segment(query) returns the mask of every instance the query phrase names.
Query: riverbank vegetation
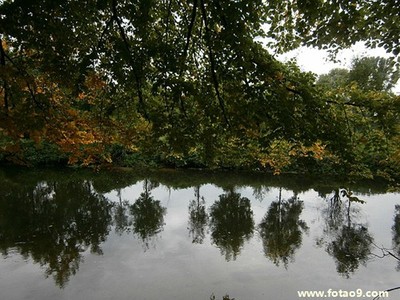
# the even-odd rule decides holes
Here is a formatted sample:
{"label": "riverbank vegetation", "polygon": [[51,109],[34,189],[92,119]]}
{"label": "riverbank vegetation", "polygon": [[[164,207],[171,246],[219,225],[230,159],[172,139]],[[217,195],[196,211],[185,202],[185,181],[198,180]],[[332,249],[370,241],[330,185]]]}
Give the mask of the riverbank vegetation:
{"label": "riverbank vegetation", "polygon": [[[274,173],[291,172],[340,175],[395,180],[400,177],[400,97],[389,91],[398,79],[396,60],[400,48],[397,37],[399,8],[390,1],[353,1],[337,4],[330,1],[309,5],[309,1],[239,1],[125,1],[109,0],[73,1],[40,1],[25,3],[4,0],[0,2],[0,106],[0,161],[9,163],[27,165],[59,164],[109,166],[156,166],[212,168],[255,169]],[[278,51],[286,51],[301,45],[328,47],[333,52],[363,39],[369,47],[381,46],[393,54],[392,58],[354,58],[351,70],[334,70],[318,79],[314,74],[302,72],[294,62],[281,63],[261,43],[262,38],[273,41],[267,45]]]}

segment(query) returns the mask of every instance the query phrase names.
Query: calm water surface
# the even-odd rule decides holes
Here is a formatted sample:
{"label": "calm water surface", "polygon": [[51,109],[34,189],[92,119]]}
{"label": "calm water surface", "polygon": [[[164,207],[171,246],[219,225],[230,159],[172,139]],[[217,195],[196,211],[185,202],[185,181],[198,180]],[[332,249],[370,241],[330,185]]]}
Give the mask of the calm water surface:
{"label": "calm water surface", "polygon": [[[237,300],[256,299],[299,299],[297,291],[312,290],[380,291],[400,286],[400,263],[391,255],[400,256],[400,194],[385,193],[385,188],[370,184],[346,185],[308,180],[301,177],[283,178],[244,174],[165,171],[145,174],[126,172],[95,173],[68,170],[60,171],[37,171],[2,169],[0,173],[0,299],[8,300],[37,299],[78,299],[201,299],[208,300],[213,294],[217,300],[227,294]],[[390,299],[399,299],[400,290],[390,292]]]}

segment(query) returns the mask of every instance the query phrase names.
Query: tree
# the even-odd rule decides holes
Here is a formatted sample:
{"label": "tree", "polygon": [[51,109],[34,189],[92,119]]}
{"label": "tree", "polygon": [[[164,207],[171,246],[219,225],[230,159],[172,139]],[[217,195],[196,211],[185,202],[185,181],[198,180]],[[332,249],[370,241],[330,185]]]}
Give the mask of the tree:
{"label": "tree", "polygon": [[351,62],[350,70],[339,68],[332,69],[329,73],[320,75],[318,79],[317,84],[329,89],[335,88],[334,89],[351,85],[351,83],[356,83],[360,89],[367,92],[370,91],[378,91],[389,92],[395,85],[399,79],[398,72],[395,70],[391,61],[382,57],[354,57]]}
{"label": "tree", "polygon": [[[394,223],[392,227],[392,239],[393,251],[394,249],[396,255],[398,256],[400,253],[400,205],[395,205]],[[396,268],[398,270],[400,270],[400,262],[399,262]]]}
{"label": "tree", "polygon": [[129,203],[127,200],[123,201],[121,195],[121,190],[119,187],[117,194],[118,194],[119,202],[114,205],[114,219],[113,217],[115,227],[115,231],[120,235],[126,231],[128,231],[129,226],[132,226],[131,221],[128,216],[129,214]]}
{"label": "tree", "polygon": [[325,88],[337,88],[346,86],[349,82],[349,70],[341,68],[335,68],[331,70],[326,74],[321,74],[318,78],[317,84],[324,87]]}
{"label": "tree", "polygon": [[[329,1],[250,1],[200,0],[185,1],[103,0],[31,1],[1,1],[0,8],[0,69],[0,98],[1,103],[0,134],[2,158],[18,162],[25,161],[24,144],[34,141],[37,150],[48,144],[54,145],[69,158],[70,164],[110,163],[118,152],[136,157],[140,155],[175,166],[185,165],[231,167],[242,166],[275,170],[273,156],[276,145],[290,145],[297,149],[321,146],[330,156],[348,160],[349,153],[345,147],[352,138],[346,137],[349,120],[327,104],[337,102],[336,95],[314,87],[315,75],[301,72],[295,63],[280,63],[261,44],[260,37],[276,38],[276,49],[287,49],[302,44],[340,48],[365,38],[372,43],[380,43],[393,53],[399,48],[396,36],[398,6],[390,10],[391,1],[352,1],[344,3]],[[308,155],[289,148],[293,162]],[[267,33],[262,27],[269,23]]]}
{"label": "tree", "polygon": [[397,147],[399,121],[398,114],[399,97],[389,91],[397,81],[398,75],[390,61],[381,57],[363,57],[352,59],[352,68],[348,71],[344,69],[335,69],[328,73],[320,76],[317,82],[317,87],[325,94],[326,102],[330,107],[331,116],[335,116],[343,134],[342,140],[342,157],[349,163],[346,167],[351,173],[361,175],[365,177],[371,177],[376,173],[388,179],[396,173],[398,146]]}
{"label": "tree", "polygon": [[267,21],[269,25],[268,31],[269,35],[276,39],[275,45],[282,51],[295,48],[301,44],[308,46],[316,46],[334,51],[351,46],[358,41],[364,41],[370,48],[382,47],[395,56],[400,53],[400,43],[398,37],[400,8],[396,0],[375,1],[371,0],[335,1],[318,1],[303,0],[299,1],[266,1],[266,13],[269,17]]}
{"label": "tree", "polygon": [[296,250],[300,248],[302,243],[302,232],[307,232],[308,227],[304,221],[300,219],[300,215],[303,209],[303,202],[298,200],[296,195],[288,200],[281,200],[281,191],[279,192],[279,201],[273,201],[271,205],[259,226],[259,230],[263,243],[265,256],[278,266],[281,262],[286,269],[290,261],[294,261],[294,257]]}
{"label": "tree", "polygon": [[[49,139],[65,147],[66,152],[72,152],[83,144],[75,138],[82,136],[90,142],[82,148],[89,149],[102,145],[104,137],[126,136],[144,122],[151,123],[154,140],[164,141],[160,146],[168,155],[187,154],[191,148],[203,149],[199,156],[206,156],[218,147],[218,143],[209,142],[210,131],[220,133],[228,127],[234,130],[228,135],[238,135],[237,129],[245,123],[256,128],[268,119],[268,127],[278,128],[276,135],[290,134],[294,131],[304,133],[297,122],[286,122],[285,126],[278,126],[295,108],[291,106],[294,98],[301,102],[314,102],[306,86],[311,79],[292,67],[287,70],[253,39],[263,34],[261,27],[264,19],[261,1],[228,2],[197,0],[190,3],[167,1],[89,1],[82,6],[79,1],[43,1],[22,5],[21,1],[5,2],[0,6],[2,42],[8,44],[2,53],[2,60],[5,70],[3,78],[3,104],[5,115],[5,136],[17,141],[22,135],[33,136],[32,127],[41,136],[46,135],[48,124],[62,124]],[[101,130],[108,123],[115,126],[115,120],[124,121],[124,133],[107,134]],[[88,123],[76,122],[83,112]],[[70,136],[65,140],[63,129],[69,126]],[[28,124],[35,122],[35,126],[22,126],[30,115]],[[68,115],[67,125],[58,119]],[[48,116],[60,116],[55,120],[49,120]],[[132,127],[126,129],[126,123],[133,123]],[[77,157],[73,162],[85,160]],[[204,141],[203,145],[197,145],[199,140]],[[288,106],[278,102],[283,100]]]}
{"label": "tree", "polygon": [[239,254],[244,243],[252,237],[254,228],[253,212],[250,205],[250,200],[231,190],[226,193],[227,194],[220,195],[218,200],[210,207],[210,219],[209,224],[213,243],[220,248],[222,254],[224,254],[227,261],[233,259],[234,261]]}
{"label": "tree", "polygon": [[164,216],[166,213],[166,208],[162,206],[159,200],[156,200],[152,197],[150,192],[153,187],[151,182],[146,179],[144,182],[144,192],[140,194],[140,197],[130,207],[130,212],[133,218],[132,225],[133,232],[143,241],[145,249],[149,247],[149,243],[153,237],[154,237],[163,230],[164,222]]}
{"label": "tree", "polygon": [[[371,251],[371,247],[373,243],[373,238],[365,225],[360,223],[359,216],[359,212],[355,207],[351,207],[351,204],[356,202],[361,203],[365,202],[352,195],[351,191],[335,189],[333,197],[329,201],[327,208],[322,211],[326,223],[323,231],[324,235],[318,242],[320,246],[325,244],[327,253],[332,256],[335,260],[337,272],[341,275],[347,278],[357,270],[360,264],[364,264],[368,261]],[[344,203],[342,197],[347,197],[347,203]]]}
{"label": "tree", "polygon": [[394,72],[392,64],[389,60],[381,57],[357,57],[352,60],[352,64],[351,69],[349,73],[349,82],[356,82],[361,89],[367,91],[385,91],[387,92],[391,90],[399,79],[397,72]]}
{"label": "tree", "polygon": [[202,244],[205,237],[205,232],[208,221],[208,215],[206,211],[205,201],[204,197],[200,197],[200,186],[195,186],[195,200],[191,200],[189,204],[189,217],[188,226],[189,234],[192,238],[192,243],[197,243]]}
{"label": "tree", "polygon": [[61,182],[49,180],[43,181],[34,181],[30,184],[22,186],[15,184],[8,186],[3,186],[0,207],[1,222],[0,227],[0,251],[4,254],[11,250],[18,251],[23,257],[31,257],[33,261],[45,267],[46,276],[52,276],[57,284],[61,288],[65,287],[70,277],[77,272],[82,261],[84,251],[89,248],[93,254],[102,254],[101,243],[105,241],[110,229],[112,219],[111,210],[112,205],[103,195],[96,192],[89,181],[73,179]]}

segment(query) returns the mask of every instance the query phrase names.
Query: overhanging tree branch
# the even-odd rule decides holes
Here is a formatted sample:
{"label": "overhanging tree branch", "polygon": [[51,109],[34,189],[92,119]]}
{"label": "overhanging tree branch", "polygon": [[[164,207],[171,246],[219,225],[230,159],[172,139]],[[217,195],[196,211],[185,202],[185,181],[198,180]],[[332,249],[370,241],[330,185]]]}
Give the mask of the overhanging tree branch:
{"label": "overhanging tree branch", "polygon": [[219,82],[217,76],[216,69],[216,65],[211,43],[211,31],[208,23],[207,14],[205,6],[204,0],[200,0],[202,15],[203,20],[205,28],[205,35],[209,56],[211,71],[211,75],[215,92],[218,100],[219,105],[222,111],[224,119],[227,125],[230,126],[230,123],[227,117],[224,101],[221,96],[219,86]]}
{"label": "overhanging tree branch", "polygon": [[[197,13],[198,0],[193,0],[193,4],[190,22],[188,27],[188,31],[186,37],[186,42],[183,54],[182,64],[184,65],[185,59],[186,61],[187,53],[189,48],[191,36],[195,21]],[[181,70],[181,74],[182,72],[182,71],[183,67]]]}
{"label": "overhanging tree branch", "polygon": [[135,80],[137,94],[139,101],[139,103],[143,111],[143,115],[148,121],[149,119],[143,97],[142,86],[140,78],[135,67],[135,63],[133,58],[132,56],[132,52],[124,29],[121,23],[121,21],[118,14],[117,7],[117,2],[118,1],[114,0],[112,2],[112,9],[113,19],[117,24],[118,29],[123,41],[124,45],[129,56],[129,63],[131,64],[132,70]]}
{"label": "overhanging tree branch", "polygon": [[[8,112],[8,105],[9,107],[8,99],[9,95],[8,90],[8,83],[6,79],[4,77],[3,82],[4,100],[4,111],[7,116]],[[4,69],[6,61],[5,59],[6,57],[5,51],[3,45],[3,40],[0,40],[0,64]]]}
{"label": "overhanging tree branch", "polygon": [[111,16],[110,18],[105,25],[105,26],[96,45],[94,46],[92,51],[88,54],[83,57],[80,63],[80,72],[78,82],[78,88],[79,90],[81,84],[83,84],[85,75],[87,74],[87,66],[91,63],[91,59],[93,58],[103,45],[105,36],[109,29],[111,27],[114,20],[114,16]]}
{"label": "overhanging tree branch", "polygon": [[[192,9],[189,26],[188,25],[188,30],[186,36],[186,41],[183,53],[181,60],[181,65],[179,73],[179,77],[181,78],[185,69],[186,61],[188,54],[190,43],[195,22],[197,14],[198,0],[193,0],[193,4]],[[187,114],[186,113],[184,105],[181,94],[181,90],[179,87],[178,90],[177,97],[179,98],[180,106],[180,107],[185,116]]]}
{"label": "overhanging tree branch", "polygon": [[[344,102],[340,102],[332,100],[327,100],[324,102],[331,104],[339,105],[343,105],[355,107],[360,108],[371,108],[366,105],[362,103],[357,103],[349,101]],[[398,110],[397,108],[388,106],[388,107],[384,108],[388,111],[393,111],[397,112]]]}
{"label": "overhanging tree branch", "polygon": [[23,69],[10,57],[3,51],[1,55],[4,55],[4,58],[8,60],[18,71],[24,79],[25,83],[30,95],[33,102],[36,106],[37,107],[43,110],[47,107],[41,102],[37,100],[36,95],[34,89],[29,81],[29,78],[33,78],[34,77],[30,75],[27,70]]}

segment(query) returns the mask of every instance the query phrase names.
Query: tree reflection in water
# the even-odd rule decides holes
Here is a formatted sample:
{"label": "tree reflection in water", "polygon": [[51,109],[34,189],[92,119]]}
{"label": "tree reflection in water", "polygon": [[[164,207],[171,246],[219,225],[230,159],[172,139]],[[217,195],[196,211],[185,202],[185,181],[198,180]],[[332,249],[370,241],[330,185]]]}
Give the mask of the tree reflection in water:
{"label": "tree reflection in water", "polygon": [[[393,239],[392,237],[393,248],[398,259],[400,256],[400,205],[395,205],[395,209],[394,222],[392,229]],[[397,270],[398,271],[400,271],[400,261],[398,261]]]}
{"label": "tree reflection in water", "polygon": [[[325,244],[327,253],[334,257],[336,264],[337,272],[347,278],[358,269],[359,265],[366,263],[371,252],[371,246],[373,239],[369,233],[367,227],[358,222],[359,212],[356,207],[352,207],[352,203],[357,202],[364,203],[356,197],[351,196],[351,193],[344,192],[336,189],[333,197],[329,200],[328,207],[323,212],[325,220],[324,237],[319,240],[317,244],[321,245]],[[344,202],[340,194],[348,199]]]}
{"label": "tree reflection in water", "polygon": [[204,197],[200,197],[200,186],[198,186],[194,188],[195,190],[195,200],[191,200],[189,204],[189,219],[188,226],[189,234],[192,238],[192,242],[195,243],[202,244],[205,237],[206,228],[208,220],[208,215],[206,211],[205,201]]}
{"label": "tree reflection in water", "polygon": [[294,260],[294,255],[297,249],[301,248],[302,242],[302,231],[308,232],[308,227],[304,221],[299,219],[303,209],[303,202],[298,200],[297,196],[295,195],[288,200],[282,200],[280,188],[278,201],[273,201],[270,206],[268,211],[259,226],[259,232],[263,242],[265,256],[278,266],[282,263],[287,268],[289,262]]}
{"label": "tree reflection in water", "polygon": [[127,200],[122,200],[121,190],[117,190],[118,202],[114,204],[113,210],[115,231],[120,235],[126,232],[133,232],[143,243],[145,249],[149,249],[151,240],[163,230],[164,222],[164,217],[166,213],[166,208],[161,206],[160,200],[155,200],[151,195],[151,190],[159,186],[159,183],[145,179],[143,183],[143,191],[131,206]]}
{"label": "tree reflection in water", "polygon": [[29,186],[18,186],[3,195],[0,200],[0,248],[4,256],[8,254],[9,249],[17,250],[25,259],[31,257],[33,261],[45,267],[47,276],[53,276],[57,285],[63,288],[68,281],[70,276],[75,274],[82,259],[82,254],[88,247],[94,254],[103,254],[100,245],[108,235],[111,218],[111,205],[104,196],[99,194],[94,191],[90,182],[86,181],[71,181],[67,182],[42,182]]}
{"label": "tree reflection in water", "polygon": [[[152,195],[152,190],[159,185],[156,181],[144,180],[143,191],[134,202],[125,201],[121,194],[121,186],[117,193],[118,199],[114,204],[94,190],[92,181],[72,177],[56,182],[47,179],[40,182],[34,180],[26,181],[22,184],[13,182],[6,184],[1,181],[0,198],[0,251],[6,256],[13,252],[20,253],[23,257],[41,265],[45,270],[47,276],[53,277],[58,286],[64,287],[70,278],[78,270],[85,251],[89,250],[95,254],[102,254],[101,246],[113,225],[118,234],[128,232],[137,236],[147,250],[149,245],[164,228],[166,209]],[[244,243],[253,236],[254,228],[253,212],[248,198],[243,197],[232,188],[224,192],[207,211],[205,201],[200,192],[200,184],[195,189],[195,196],[188,206],[189,217],[188,230],[193,243],[203,243],[209,229],[212,243],[219,248],[226,261],[235,260],[240,253]],[[335,260],[337,271],[347,277],[367,260],[372,239],[365,225],[360,224],[357,207],[359,199],[346,192],[341,195],[342,190],[337,189],[323,212],[325,222],[324,235],[318,242]],[[308,229],[307,224],[300,219],[304,204],[295,195],[287,200],[283,200],[280,191],[278,201],[273,201],[258,228],[264,247],[265,256],[277,265],[287,265],[294,260],[295,252],[301,247],[303,235]],[[395,211],[393,230],[393,241],[394,247],[400,257],[400,204]],[[258,200],[262,199],[263,190],[257,190]]]}
{"label": "tree reflection in water", "polygon": [[133,232],[142,240],[146,249],[148,250],[151,239],[155,237],[158,233],[162,231],[165,224],[164,221],[164,216],[166,213],[166,208],[161,206],[160,200],[155,200],[151,195],[150,190],[159,185],[157,183],[151,182],[145,179],[144,184],[144,192],[140,194],[140,197],[136,200],[134,204],[130,206],[130,212],[133,218],[132,225]]}
{"label": "tree reflection in water", "polygon": [[130,223],[132,223],[129,217],[129,202],[126,200],[122,200],[121,189],[117,189],[117,195],[119,200],[116,204],[115,202],[113,212],[114,218],[115,232],[120,235],[125,232],[129,230],[129,228],[132,224]]}
{"label": "tree reflection in water", "polygon": [[[235,298],[230,298],[230,297],[228,294],[224,296],[223,295],[222,300],[235,300]],[[217,299],[213,293],[210,297],[210,300],[215,300]]]}
{"label": "tree reflection in water", "polygon": [[213,243],[218,246],[227,261],[234,260],[239,255],[244,242],[252,237],[254,228],[253,212],[251,209],[250,200],[235,192],[231,189],[226,194],[220,195],[218,200],[210,207],[210,220],[209,224],[211,232],[211,236]]}

